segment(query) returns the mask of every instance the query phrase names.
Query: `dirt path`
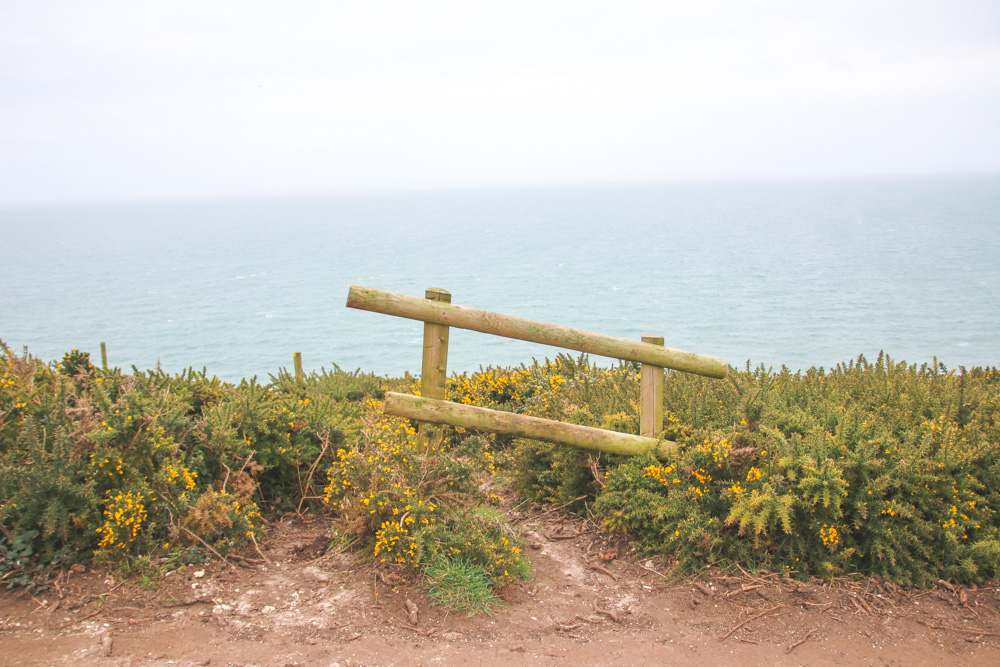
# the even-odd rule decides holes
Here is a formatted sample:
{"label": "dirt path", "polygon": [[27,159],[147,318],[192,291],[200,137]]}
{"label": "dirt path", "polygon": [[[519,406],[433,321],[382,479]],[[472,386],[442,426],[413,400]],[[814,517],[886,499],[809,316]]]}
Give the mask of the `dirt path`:
{"label": "dirt path", "polygon": [[[656,563],[631,557],[623,544],[609,542],[579,517],[537,512],[522,519],[534,572],[531,580],[507,592],[507,604],[490,616],[469,618],[431,605],[403,571],[357,563],[354,554],[323,555],[331,537],[326,520],[287,520],[275,526],[260,558],[231,559],[239,568],[217,562],[168,574],[155,592],[143,590],[134,582],[122,583],[101,572],[67,573],[46,594],[33,598],[22,591],[0,591],[0,665],[377,665],[718,664],[728,660],[741,664],[1000,665],[1000,588],[996,585],[967,591],[942,584],[934,590],[907,592],[875,580],[839,583],[833,588],[766,575],[727,577],[717,573],[698,581],[667,579]],[[407,599],[417,606],[416,623],[408,616]]]}

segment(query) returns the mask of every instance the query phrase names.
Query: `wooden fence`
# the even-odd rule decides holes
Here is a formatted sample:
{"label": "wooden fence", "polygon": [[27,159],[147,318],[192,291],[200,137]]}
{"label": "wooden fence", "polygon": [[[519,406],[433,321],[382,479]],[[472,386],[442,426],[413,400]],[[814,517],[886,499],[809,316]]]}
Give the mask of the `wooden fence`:
{"label": "wooden fence", "polygon": [[[451,293],[437,288],[428,288],[423,298],[352,285],[347,300],[348,307],[423,321],[424,329],[420,397],[391,392],[387,394],[383,412],[428,423],[444,424],[513,435],[619,454],[635,455],[650,451],[662,457],[674,444],[656,439],[663,427],[663,369],[668,368],[715,378],[725,378],[728,366],[724,360],[665,347],[663,336],[645,335],[637,341],[451,304]],[[449,334],[451,326],[495,335],[641,363],[640,432],[638,436],[445,401]]]}

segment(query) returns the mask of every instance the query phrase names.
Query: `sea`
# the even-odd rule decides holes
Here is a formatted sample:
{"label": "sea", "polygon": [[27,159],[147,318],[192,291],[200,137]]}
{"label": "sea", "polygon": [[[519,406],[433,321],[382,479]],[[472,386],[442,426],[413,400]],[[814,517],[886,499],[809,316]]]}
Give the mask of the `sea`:
{"label": "sea", "polygon": [[[632,339],[659,333],[669,347],[726,359],[731,365],[806,370],[886,353],[899,362],[945,364],[947,368],[1000,365],[1000,174],[862,179],[602,185],[120,203],[0,209],[0,339],[13,350],[53,362],[70,349],[88,351],[96,364],[105,341],[109,366],[177,372],[190,367],[231,382],[253,377],[264,383],[301,353],[306,371],[338,368],[394,376],[421,371],[422,322],[346,308],[346,297],[352,283],[421,297],[429,286],[451,291],[452,303]],[[463,372],[553,358],[564,350],[454,328],[450,335],[448,371]]]}

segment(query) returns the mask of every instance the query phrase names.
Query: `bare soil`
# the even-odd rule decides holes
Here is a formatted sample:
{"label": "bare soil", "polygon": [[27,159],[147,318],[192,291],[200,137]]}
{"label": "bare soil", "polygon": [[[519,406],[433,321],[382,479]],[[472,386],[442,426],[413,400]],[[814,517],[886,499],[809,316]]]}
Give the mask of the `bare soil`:
{"label": "bare soil", "polygon": [[63,572],[45,594],[33,596],[24,591],[0,591],[0,665],[264,665],[374,665],[719,664],[726,660],[739,664],[1000,665],[1000,586],[963,589],[943,582],[932,590],[904,590],[878,579],[801,582],[766,573],[732,575],[709,570],[696,580],[666,577],[662,563],[635,557],[624,542],[607,538],[581,517],[538,508],[519,517],[533,569],[532,579],[505,592],[506,604],[489,616],[468,617],[429,603],[418,580],[401,569],[364,562],[357,554],[327,552],[333,533],[327,519],[289,518],[275,524],[261,551],[172,572],[159,580],[158,590],[143,590],[137,581],[120,581],[106,571]]}

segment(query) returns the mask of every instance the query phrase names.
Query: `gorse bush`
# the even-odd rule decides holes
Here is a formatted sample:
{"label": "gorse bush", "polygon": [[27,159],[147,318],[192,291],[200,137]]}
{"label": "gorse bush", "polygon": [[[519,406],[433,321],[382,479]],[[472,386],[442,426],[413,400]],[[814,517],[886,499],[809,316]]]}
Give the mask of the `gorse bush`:
{"label": "gorse bush", "polygon": [[264,515],[312,509],[327,510],[355,544],[368,549],[372,559],[419,570],[461,567],[495,590],[526,576],[527,568],[514,533],[499,516],[486,510],[500,498],[489,491],[496,460],[487,439],[453,432],[432,451],[421,451],[413,425],[380,414],[384,390],[409,386],[409,382],[336,369],[297,378],[282,370],[265,386],[253,380],[233,385],[191,370],[173,376],[159,371],[124,373],[93,368],[86,353],[72,350],[54,368],[3,347],[0,359],[0,554],[5,581],[22,584],[43,581],[47,567],[94,556],[134,571],[152,559],[182,562],[203,558],[207,549],[221,554],[264,535]]}
{"label": "gorse bush", "polygon": [[[206,546],[222,553],[262,534],[261,512],[284,512],[321,504],[324,471],[337,447],[354,427],[359,411],[355,403],[333,401],[309,386],[284,387],[280,381],[268,388],[253,381],[232,385],[191,370],[173,376],[158,371],[129,374],[93,368],[86,353],[71,350],[54,369],[31,357],[19,357],[0,344],[0,527],[5,553],[3,565],[11,581],[40,576],[48,566],[93,555],[120,564],[151,555],[195,557]],[[367,380],[356,374],[344,374],[357,386]]]}
{"label": "gorse bush", "polygon": [[499,497],[488,492],[491,477],[496,472],[494,453],[485,447],[485,440],[472,435],[453,444],[454,437],[423,449],[414,426],[404,420],[383,415],[381,402],[371,397],[363,402],[361,437],[350,447],[336,450],[336,461],[328,470],[325,497],[345,533],[371,546],[373,558],[381,562],[400,564],[422,572],[462,561],[464,569],[474,568],[495,590],[525,577],[528,570],[513,531],[498,517],[492,517],[479,506],[499,502]]}
{"label": "gorse bush", "polygon": [[[448,381],[448,398],[454,401],[583,425],[638,434],[638,364],[623,364],[610,369],[594,366],[585,355],[576,358],[560,353],[556,358],[513,369],[490,368],[474,374],[455,375]],[[583,509],[583,501],[574,499],[591,497],[598,489],[593,471],[621,458],[533,440],[517,440],[507,435],[489,435],[489,439],[497,450],[510,457],[509,478],[519,495],[534,501],[568,505],[571,509]]]}
{"label": "gorse bush", "polygon": [[[0,342],[0,573],[8,584],[38,585],[52,566],[94,556],[127,568],[156,561],[185,562],[238,547],[263,536],[268,516],[311,509],[328,513],[343,535],[373,561],[425,574],[434,596],[488,609],[495,591],[528,575],[516,533],[501,510],[498,489],[509,484],[522,498],[594,513],[608,530],[626,533],[646,552],[670,559],[682,572],[713,564],[772,569],[794,576],[880,575],[897,583],[923,585],[943,578],[975,583],[997,575],[1000,547],[1000,373],[994,368],[949,371],[937,362],[916,367],[881,356],[801,373],[745,368],[720,381],[667,372],[664,387],[664,438],[677,444],[664,459],[618,457],[505,436],[441,427],[425,448],[413,423],[383,415],[381,400],[388,390],[419,392],[409,379],[394,380],[336,368],[298,378],[282,370],[267,383],[227,383],[192,370],[177,374],[95,369],[86,353],[72,350],[57,365],[14,354]],[[638,432],[639,364],[598,367],[583,356],[558,355],[554,361],[454,375],[446,383],[449,400],[629,433]]]}
{"label": "gorse bush", "polygon": [[[827,577],[854,572],[879,575],[902,584],[925,584],[941,578],[975,582],[996,575],[1000,545],[997,510],[1000,505],[1000,377],[996,368],[949,371],[941,364],[907,365],[881,354],[874,364],[863,357],[829,371],[814,368],[805,373],[746,368],[718,381],[681,373],[667,373],[664,392],[665,418],[663,437],[678,443],[669,460],[614,457],[551,444],[493,436],[494,446],[512,450],[511,478],[522,497],[580,509],[591,504],[608,530],[630,533],[647,551],[669,557],[680,569],[694,570],[708,563],[768,568],[792,574]],[[592,366],[587,359],[559,355],[555,361],[455,377],[448,386],[454,400],[630,433],[638,432],[639,367],[628,363],[608,368]]]}
{"label": "gorse bush", "polygon": [[707,563],[738,563],[824,577],[853,572],[876,574],[903,584],[925,584],[941,578],[975,582],[997,574],[1000,453],[1000,397],[992,370],[956,374],[936,365],[908,366],[881,355],[874,365],[862,358],[828,372],[813,369],[804,374],[747,369],[716,382],[671,373],[667,382],[667,405],[677,412],[672,417],[691,426],[677,436],[678,448],[668,461],[634,458],[610,470],[594,505],[609,529],[633,533],[647,549],[675,559],[682,567],[695,568]]}

